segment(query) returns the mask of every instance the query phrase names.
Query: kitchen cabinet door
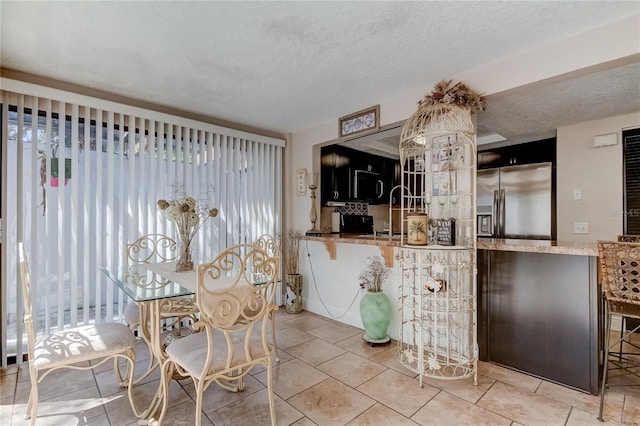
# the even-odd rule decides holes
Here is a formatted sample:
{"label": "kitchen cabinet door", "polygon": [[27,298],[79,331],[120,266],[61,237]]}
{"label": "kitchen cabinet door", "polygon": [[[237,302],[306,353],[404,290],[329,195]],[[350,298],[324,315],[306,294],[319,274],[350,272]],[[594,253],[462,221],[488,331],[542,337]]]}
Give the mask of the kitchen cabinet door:
{"label": "kitchen cabinet door", "polygon": [[332,202],[341,202],[348,201],[351,197],[351,166],[352,158],[349,154],[349,149],[337,145],[321,148],[321,181],[322,185],[321,196],[321,201],[323,205]]}
{"label": "kitchen cabinet door", "polygon": [[477,157],[477,165],[478,169],[483,169],[525,164],[532,164],[546,162],[551,162],[555,164],[556,154],[556,138],[552,138],[543,140],[502,147],[478,152]]}
{"label": "kitchen cabinet door", "polygon": [[480,360],[502,365],[594,394],[598,394],[600,315],[600,295],[596,281],[596,258],[587,256],[538,253],[513,252],[494,250],[478,250],[478,340]]}

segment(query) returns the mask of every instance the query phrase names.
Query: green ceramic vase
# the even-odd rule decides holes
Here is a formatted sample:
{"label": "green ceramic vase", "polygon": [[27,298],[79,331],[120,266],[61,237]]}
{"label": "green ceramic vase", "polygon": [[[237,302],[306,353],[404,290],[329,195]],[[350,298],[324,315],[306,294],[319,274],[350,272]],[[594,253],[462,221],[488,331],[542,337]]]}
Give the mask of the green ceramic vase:
{"label": "green ceramic vase", "polygon": [[360,314],[364,327],[367,341],[374,341],[385,340],[387,337],[387,331],[391,318],[392,309],[390,299],[382,292],[368,292],[362,298],[360,304]]}

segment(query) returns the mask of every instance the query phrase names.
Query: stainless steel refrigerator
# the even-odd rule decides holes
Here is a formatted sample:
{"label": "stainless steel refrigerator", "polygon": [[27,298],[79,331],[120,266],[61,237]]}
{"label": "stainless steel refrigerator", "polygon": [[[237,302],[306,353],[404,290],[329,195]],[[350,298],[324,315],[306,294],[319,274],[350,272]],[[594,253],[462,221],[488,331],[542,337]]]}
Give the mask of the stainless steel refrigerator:
{"label": "stainless steel refrigerator", "polygon": [[491,236],[495,238],[513,238],[542,239],[549,240],[555,237],[555,209],[552,166],[551,162],[511,166],[491,169],[478,170],[477,177],[477,227],[479,236]]}

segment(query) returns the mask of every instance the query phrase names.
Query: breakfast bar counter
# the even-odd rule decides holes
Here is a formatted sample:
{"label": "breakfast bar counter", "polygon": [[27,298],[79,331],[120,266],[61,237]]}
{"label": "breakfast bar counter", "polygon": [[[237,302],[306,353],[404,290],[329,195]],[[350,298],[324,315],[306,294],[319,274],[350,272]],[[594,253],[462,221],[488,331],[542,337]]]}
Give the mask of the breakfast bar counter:
{"label": "breakfast bar counter", "polygon": [[[595,242],[589,242],[583,243],[541,240],[513,239],[500,239],[479,237],[477,240],[477,249],[536,253],[559,254],[597,256],[597,246]],[[317,236],[302,236],[302,240],[319,241],[327,243],[340,243],[396,247],[400,245],[400,235],[396,235],[390,236],[385,233],[371,234],[372,235],[354,234],[337,233],[333,234],[324,234]],[[432,248],[435,246],[421,246],[427,248]]]}
{"label": "breakfast bar counter", "polygon": [[394,247],[400,246],[400,235],[389,236],[388,234],[373,234],[369,235],[357,234],[333,233],[335,234],[325,234],[318,236],[302,236],[301,240],[323,242],[331,260],[336,260],[337,253],[336,244],[352,244],[371,246],[376,246],[378,247],[387,267],[393,267]]}
{"label": "breakfast bar counter", "polygon": [[593,256],[597,256],[597,245],[593,242],[589,242],[583,243],[541,240],[509,239],[504,239],[484,238],[480,237],[477,241],[477,248],[480,249],[504,251],[524,252],[533,253],[559,254]]}
{"label": "breakfast bar counter", "polygon": [[[479,359],[508,367],[566,386],[593,394],[598,393],[601,322],[600,290],[597,278],[597,247],[595,243],[581,243],[529,240],[477,238],[477,315]],[[326,234],[321,236],[303,236],[302,252],[309,258],[300,264],[306,283],[303,289],[305,308],[322,315],[330,316],[352,325],[361,327],[360,320],[353,294],[357,292],[358,285],[357,276],[367,257],[379,254],[384,257],[386,265],[394,270],[383,288],[392,301],[397,301],[399,269],[394,263],[395,248],[400,246],[399,235]],[[393,339],[398,337],[399,318],[395,312],[388,333]]]}

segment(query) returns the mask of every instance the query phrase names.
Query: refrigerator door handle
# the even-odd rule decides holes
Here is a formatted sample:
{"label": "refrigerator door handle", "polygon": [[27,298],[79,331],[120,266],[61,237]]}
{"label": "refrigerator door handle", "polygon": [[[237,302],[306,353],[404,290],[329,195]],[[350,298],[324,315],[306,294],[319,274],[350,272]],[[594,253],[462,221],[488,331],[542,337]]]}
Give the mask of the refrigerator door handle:
{"label": "refrigerator door handle", "polygon": [[494,194],[493,201],[493,213],[492,218],[493,238],[499,238],[500,229],[499,226],[500,223],[499,218],[500,213],[499,204],[499,197],[498,190],[495,190],[493,196]]}
{"label": "refrigerator door handle", "polygon": [[505,213],[506,209],[505,202],[505,191],[503,188],[500,192],[499,210],[500,214],[500,238],[504,238],[505,232]]}

